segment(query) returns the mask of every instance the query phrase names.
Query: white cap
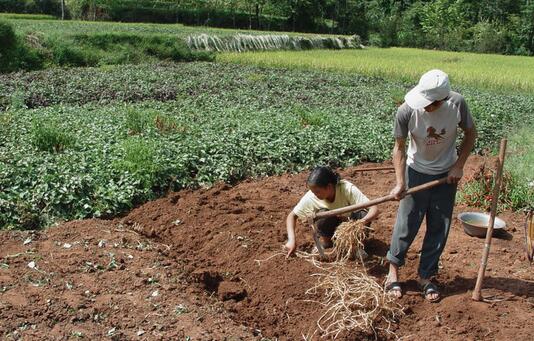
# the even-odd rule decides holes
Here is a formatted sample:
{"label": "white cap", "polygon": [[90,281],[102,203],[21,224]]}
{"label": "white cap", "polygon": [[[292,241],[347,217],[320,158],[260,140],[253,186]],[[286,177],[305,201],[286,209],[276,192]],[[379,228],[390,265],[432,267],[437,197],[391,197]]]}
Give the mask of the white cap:
{"label": "white cap", "polygon": [[416,86],[405,95],[405,102],[413,109],[422,109],[435,101],[442,100],[449,96],[450,90],[450,86],[448,76],[447,74],[440,70],[435,69],[427,72],[421,77],[417,86]]}

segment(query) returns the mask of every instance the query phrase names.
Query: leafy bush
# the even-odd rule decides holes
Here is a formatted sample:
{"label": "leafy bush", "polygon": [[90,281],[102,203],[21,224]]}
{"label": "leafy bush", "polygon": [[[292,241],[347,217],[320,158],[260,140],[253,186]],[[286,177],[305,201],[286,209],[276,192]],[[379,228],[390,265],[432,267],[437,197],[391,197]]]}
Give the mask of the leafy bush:
{"label": "leafy bush", "polygon": [[60,10],[60,2],[56,0],[23,0],[25,1],[17,0],[0,0],[0,12],[5,12],[10,14],[5,15],[10,17],[14,16],[12,13],[24,13],[24,14],[15,15],[16,19],[18,16],[30,16],[26,13],[39,13],[54,14],[58,14]]}
{"label": "leafy bush", "polygon": [[[519,210],[525,208],[534,207],[534,186],[525,181],[525,178],[521,178],[509,171],[505,171],[502,178],[501,189],[499,195],[499,200],[498,207],[499,211],[507,209]],[[487,169],[484,173],[479,174],[472,180],[463,185],[458,193],[458,198],[460,202],[470,206],[477,207],[488,212],[491,208],[493,198],[493,194],[496,178],[496,171]]]}
{"label": "leafy bush", "polygon": [[213,54],[204,52],[192,52],[183,41],[173,36],[132,34],[120,33],[101,33],[99,34],[83,34],[74,36],[74,40],[78,46],[84,46],[86,50],[91,50],[98,49],[110,52],[116,51],[119,49],[124,49],[129,53],[134,54],[140,50],[150,56],[154,56],[160,59],[165,59],[177,61],[189,61],[202,60],[211,61],[215,58]]}
{"label": "leafy bush", "polygon": [[260,14],[259,23],[255,18],[251,20],[251,15],[244,12],[217,7],[207,8],[191,8],[196,6],[189,4],[180,4],[172,1],[132,0],[119,0],[103,2],[99,2],[84,0],[67,0],[67,8],[74,19],[109,19],[113,21],[130,22],[181,23],[188,25],[194,25],[249,29],[286,30],[290,28],[285,17]]}
{"label": "leafy bush", "polygon": [[486,21],[477,23],[472,29],[473,33],[473,47],[474,51],[488,53],[497,53],[504,50],[506,44],[506,40],[505,31],[496,24]]}
{"label": "leafy bush", "polygon": [[98,56],[88,49],[84,49],[83,47],[70,45],[71,44],[56,41],[52,44],[52,50],[53,60],[54,64],[62,66],[69,66],[73,67],[78,66],[92,66],[97,65],[98,61]]}
{"label": "leafy bush", "polygon": [[16,43],[16,38],[14,30],[11,24],[5,21],[0,19],[0,52],[3,52],[8,51],[14,48]]}
{"label": "leafy bush", "polygon": [[13,28],[11,24],[3,20],[0,20],[0,73],[11,69],[14,60],[15,50],[17,43],[16,35]]}
{"label": "leafy bush", "polygon": [[0,72],[8,72],[20,69],[33,70],[42,68],[44,56],[38,51],[26,45],[25,42],[17,37],[13,28],[10,23],[0,19]]}
{"label": "leafy bush", "polygon": [[[517,210],[525,208],[534,208],[534,173],[531,171],[534,166],[534,153],[531,148],[534,142],[534,126],[527,125],[516,131],[510,136],[507,151],[507,159],[505,159],[505,169],[502,182],[501,192],[499,198],[499,205],[503,208]],[[496,177],[496,171],[493,169],[482,169],[474,178],[474,179],[464,185],[459,193],[459,199],[464,203],[487,210],[491,207],[492,198]]]}

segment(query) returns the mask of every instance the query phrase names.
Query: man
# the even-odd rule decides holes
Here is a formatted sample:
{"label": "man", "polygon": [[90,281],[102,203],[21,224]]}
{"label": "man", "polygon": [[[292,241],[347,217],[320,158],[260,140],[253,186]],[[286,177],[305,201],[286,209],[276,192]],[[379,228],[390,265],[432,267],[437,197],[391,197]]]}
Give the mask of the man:
{"label": "man", "polygon": [[[427,226],[422,248],[418,272],[419,276],[419,284],[426,299],[432,302],[438,301],[441,297],[438,288],[430,279],[437,272],[439,259],[445,246],[449,231],[454,204],[457,184],[463,174],[463,167],[476,141],[476,130],[470,113],[464,98],[459,94],[450,90],[448,75],[440,70],[431,70],[423,75],[418,84],[405,95],[405,102],[397,111],[394,128],[395,144],[393,152],[393,160],[396,177],[396,185],[391,192],[400,202],[389,251],[387,257],[390,263],[389,272],[386,282],[386,289],[397,297],[402,297],[402,289],[398,274],[398,268],[404,264],[406,254],[416,235],[425,216]],[[413,194],[405,197],[406,188],[411,188],[447,176],[447,183],[431,189]],[[457,126],[465,133],[457,154],[456,149]],[[409,135],[409,142],[407,154],[404,148]]]}

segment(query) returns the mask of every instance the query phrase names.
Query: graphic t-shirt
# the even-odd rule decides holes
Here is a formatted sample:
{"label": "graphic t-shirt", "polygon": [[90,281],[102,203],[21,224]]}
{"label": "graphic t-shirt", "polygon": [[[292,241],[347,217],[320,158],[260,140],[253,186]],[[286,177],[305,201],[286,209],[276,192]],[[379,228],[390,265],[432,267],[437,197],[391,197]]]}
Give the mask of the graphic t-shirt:
{"label": "graphic t-shirt", "polygon": [[[301,199],[297,205],[293,209],[294,214],[303,220],[307,217],[320,210],[323,209],[331,210],[344,207],[351,205],[364,203],[370,200],[354,185],[348,181],[344,180],[340,180],[336,187],[335,201],[331,203],[325,200],[320,200],[312,191],[308,191]],[[349,216],[350,212],[344,215]]]}
{"label": "graphic t-shirt", "polygon": [[410,137],[407,158],[407,165],[421,173],[435,175],[448,172],[457,160],[456,143],[458,126],[465,130],[473,127],[473,120],[464,98],[460,94],[451,91],[450,96],[436,111],[429,113],[422,109],[414,110],[404,103],[397,111],[394,129],[394,138],[407,138],[409,132]]}

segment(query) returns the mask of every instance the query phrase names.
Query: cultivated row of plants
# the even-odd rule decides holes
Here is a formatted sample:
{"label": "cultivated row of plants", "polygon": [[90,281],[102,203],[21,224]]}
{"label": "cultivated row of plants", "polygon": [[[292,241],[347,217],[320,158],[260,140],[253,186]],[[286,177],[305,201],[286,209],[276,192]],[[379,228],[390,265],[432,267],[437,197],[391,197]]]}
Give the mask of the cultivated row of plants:
{"label": "cultivated row of plants", "polygon": [[[89,103],[108,104],[140,102],[150,100],[163,101],[180,101],[194,99],[199,102],[220,101],[221,106],[247,103],[247,107],[256,110],[269,107],[285,110],[296,105],[308,109],[318,108],[324,111],[335,113],[339,108],[356,113],[369,111],[391,124],[397,104],[402,103],[404,94],[412,87],[413,83],[398,82],[346,73],[332,74],[328,72],[308,70],[267,69],[253,66],[198,62],[177,64],[167,63],[144,65],[114,66],[84,69],[52,69],[36,72],[25,72],[0,75],[0,110],[11,108],[40,108],[58,104],[79,105]],[[479,135],[477,150],[497,146],[501,136],[510,134],[517,125],[526,125],[534,120],[531,110],[534,106],[534,96],[517,93],[498,93],[457,86],[452,87],[464,95],[476,120]]]}
{"label": "cultivated row of plants", "polygon": [[[111,216],[172,190],[188,187],[207,186],[219,181],[233,182],[246,178],[303,170],[318,164],[346,166],[365,161],[380,161],[390,157],[392,142],[391,129],[398,95],[404,93],[409,85],[353,75],[339,75],[316,71],[282,70],[199,62],[198,63],[121,66],[106,68],[53,70],[2,76],[4,109],[0,117],[0,227],[38,228],[62,219]],[[478,150],[492,147],[498,138],[512,125],[527,122],[530,116],[526,110],[534,106],[534,98],[520,95],[496,96],[468,89],[461,90],[467,96],[480,131]],[[129,98],[130,91],[138,95]]]}

